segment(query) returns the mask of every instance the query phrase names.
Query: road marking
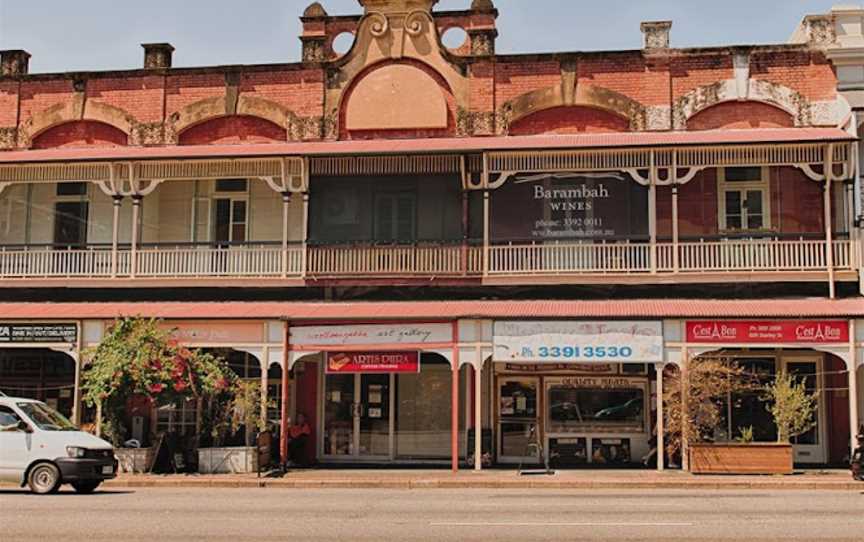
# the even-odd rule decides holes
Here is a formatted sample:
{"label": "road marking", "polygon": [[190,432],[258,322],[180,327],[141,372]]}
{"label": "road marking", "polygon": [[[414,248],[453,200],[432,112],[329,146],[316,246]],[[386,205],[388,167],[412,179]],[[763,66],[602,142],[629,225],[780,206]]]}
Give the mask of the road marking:
{"label": "road marking", "polygon": [[437,527],[539,527],[545,526],[564,527],[691,527],[696,525],[694,523],[680,522],[439,522],[437,523],[430,523],[430,526]]}

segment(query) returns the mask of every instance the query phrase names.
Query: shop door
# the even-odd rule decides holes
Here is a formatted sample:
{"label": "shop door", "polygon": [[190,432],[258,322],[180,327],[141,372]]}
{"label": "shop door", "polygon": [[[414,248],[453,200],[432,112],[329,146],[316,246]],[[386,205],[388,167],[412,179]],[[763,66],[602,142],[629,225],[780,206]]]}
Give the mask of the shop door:
{"label": "shop door", "polygon": [[498,461],[502,463],[535,463],[541,460],[539,453],[540,449],[536,444],[542,442],[541,428],[539,422],[539,378],[501,378],[498,382]]}
{"label": "shop door", "polygon": [[823,387],[820,368],[820,360],[786,361],[786,371],[798,379],[804,381],[809,394],[818,393],[818,409],[816,415],[816,426],[805,434],[792,438],[792,442],[794,450],[794,459],[795,463],[812,464],[819,464],[827,462],[827,458],[824,431],[824,416],[825,404],[824,395],[821,391]]}
{"label": "shop door", "polygon": [[390,459],[393,441],[392,436],[393,419],[392,412],[392,374],[359,374],[343,375],[325,374],[324,379],[324,430],[322,436],[323,458],[333,460],[371,460]]}

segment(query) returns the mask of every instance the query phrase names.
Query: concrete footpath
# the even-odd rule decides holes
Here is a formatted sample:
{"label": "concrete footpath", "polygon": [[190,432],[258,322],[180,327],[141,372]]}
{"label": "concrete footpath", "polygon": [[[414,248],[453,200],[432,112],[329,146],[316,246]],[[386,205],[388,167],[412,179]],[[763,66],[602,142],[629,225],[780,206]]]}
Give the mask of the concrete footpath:
{"label": "concrete footpath", "polygon": [[789,476],[718,476],[694,475],[678,471],[657,472],[653,471],[559,471],[551,475],[521,475],[511,470],[462,471],[455,473],[444,470],[295,470],[283,475],[262,476],[250,475],[123,475],[106,483],[105,487],[253,488],[318,489],[518,489],[746,489],[773,490],[864,490],[864,483],[853,481],[848,471],[805,471]]}

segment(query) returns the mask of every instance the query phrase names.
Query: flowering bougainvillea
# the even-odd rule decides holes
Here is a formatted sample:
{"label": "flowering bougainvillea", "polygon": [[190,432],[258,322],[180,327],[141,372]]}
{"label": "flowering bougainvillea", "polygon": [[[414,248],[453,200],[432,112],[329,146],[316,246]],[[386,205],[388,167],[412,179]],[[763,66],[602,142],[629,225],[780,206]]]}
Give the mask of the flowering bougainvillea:
{"label": "flowering bougainvillea", "polygon": [[112,325],[99,345],[85,352],[85,369],[82,375],[83,396],[88,405],[101,407],[103,433],[117,444],[124,438],[123,413],[127,400],[134,395],[144,396],[157,405],[172,404],[180,400],[203,399],[219,395],[232,395],[238,383],[238,378],[225,361],[205,352],[184,347],[176,339],[171,331],[160,320],[139,318],[121,318]]}

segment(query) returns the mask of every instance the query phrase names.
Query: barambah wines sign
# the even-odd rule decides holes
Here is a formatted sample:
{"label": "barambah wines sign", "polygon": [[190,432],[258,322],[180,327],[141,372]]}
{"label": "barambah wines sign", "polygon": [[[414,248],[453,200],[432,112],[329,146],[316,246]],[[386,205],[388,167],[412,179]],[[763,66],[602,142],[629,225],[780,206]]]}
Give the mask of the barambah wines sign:
{"label": "barambah wines sign", "polygon": [[0,323],[0,344],[7,343],[74,343],[77,339],[77,325],[68,323],[49,323],[45,324],[25,323],[18,324],[8,323]]}
{"label": "barambah wines sign", "polygon": [[516,176],[492,195],[492,240],[502,241],[517,239],[523,241],[585,240],[647,235],[647,189],[621,173],[543,173],[534,175],[524,174]]}

